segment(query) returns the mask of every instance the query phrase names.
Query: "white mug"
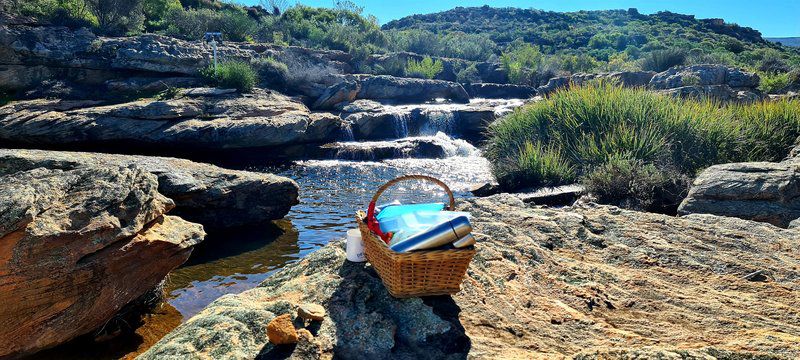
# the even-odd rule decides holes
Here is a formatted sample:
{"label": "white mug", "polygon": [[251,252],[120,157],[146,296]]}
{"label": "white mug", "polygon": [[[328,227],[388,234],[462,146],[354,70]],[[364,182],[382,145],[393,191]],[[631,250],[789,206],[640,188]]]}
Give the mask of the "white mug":
{"label": "white mug", "polygon": [[364,262],[367,260],[364,253],[364,246],[362,237],[359,229],[351,229],[347,231],[346,250],[346,256],[348,261],[355,262]]}

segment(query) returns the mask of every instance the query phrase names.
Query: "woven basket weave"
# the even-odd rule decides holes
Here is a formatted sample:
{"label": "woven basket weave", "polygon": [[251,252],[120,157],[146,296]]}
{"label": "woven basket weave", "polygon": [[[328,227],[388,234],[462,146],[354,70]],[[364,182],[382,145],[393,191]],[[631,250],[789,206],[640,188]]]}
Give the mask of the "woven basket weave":
{"label": "woven basket weave", "polygon": [[[366,213],[359,211],[356,216],[359,227],[364,243],[366,257],[375,269],[391,295],[398,298],[453,294],[458,292],[462,281],[471,260],[477,251],[474,246],[469,248],[423,251],[416,251],[405,253],[399,253],[392,251],[380,237],[370,230],[367,224]],[[407,175],[390,181],[379,189],[373,197],[371,204],[375,203],[382,192],[398,182],[410,180],[423,180],[430,181],[444,188],[450,198],[450,204],[447,210],[454,210],[454,198],[452,193],[446,185],[437,179],[422,175]]]}

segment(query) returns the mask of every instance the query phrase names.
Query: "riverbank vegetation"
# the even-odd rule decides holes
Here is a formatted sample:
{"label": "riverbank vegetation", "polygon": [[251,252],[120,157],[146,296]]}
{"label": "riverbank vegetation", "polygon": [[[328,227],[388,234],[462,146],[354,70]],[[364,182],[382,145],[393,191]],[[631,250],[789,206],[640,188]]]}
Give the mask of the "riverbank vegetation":
{"label": "riverbank vegetation", "polygon": [[[379,26],[376,18],[364,14],[362,8],[352,1],[336,0],[332,8],[316,8],[303,5],[287,6],[287,1],[265,0],[253,7],[212,0],[18,0],[20,12],[54,23],[74,27],[89,27],[99,34],[117,36],[146,32],[161,33],[189,40],[199,40],[206,31],[221,31],[229,41],[249,41],[348,51],[358,59],[376,53],[407,51],[429,56],[460,58],[471,61],[501,61],[511,82],[537,86],[553,75],[583,72],[638,70],[661,71],[676,64],[719,63],[753,70],[782,84],[791,70],[800,68],[800,50],[765,41],[758,31],[725,22],[721,19],[696,19],[692,16],[663,12],[650,15],[640,14],[636,9],[563,13],[524,9],[483,7],[457,8],[439,13],[411,16]],[[776,89],[767,84],[764,89]]]}
{"label": "riverbank vegetation", "polygon": [[[623,88],[608,81],[592,83],[582,87],[558,91],[545,100],[523,106],[490,126],[486,155],[493,165],[494,174],[504,189],[512,190],[582,181],[597,194],[612,202],[633,198],[639,208],[665,207],[685,195],[689,179],[702,169],[714,164],[745,161],[778,161],[786,156],[800,134],[800,100],[789,100],[723,105],[707,101],[680,100],[641,89]],[[652,196],[657,188],[675,193],[667,199],[643,199],[638,196]]]}

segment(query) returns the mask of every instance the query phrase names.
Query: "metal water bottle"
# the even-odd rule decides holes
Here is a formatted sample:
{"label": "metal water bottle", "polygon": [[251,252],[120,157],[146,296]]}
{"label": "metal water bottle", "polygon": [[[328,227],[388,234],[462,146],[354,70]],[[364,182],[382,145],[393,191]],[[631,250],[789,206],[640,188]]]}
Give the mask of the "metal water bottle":
{"label": "metal water bottle", "polygon": [[451,220],[440,223],[423,232],[414,235],[398,243],[391,246],[390,249],[396,252],[407,252],[416,250],[429,249],[447,245],[466,237],[472,230],[472,226],[466,216],[459,216]]}

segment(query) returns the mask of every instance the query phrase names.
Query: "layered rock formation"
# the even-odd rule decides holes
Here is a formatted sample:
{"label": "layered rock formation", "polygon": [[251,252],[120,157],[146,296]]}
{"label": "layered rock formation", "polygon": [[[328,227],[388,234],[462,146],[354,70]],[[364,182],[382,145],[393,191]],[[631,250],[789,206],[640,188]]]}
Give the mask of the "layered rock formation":
{"label": "layered rock formation", "polygon": [[[681,218],[622,210],[607,206],[587,205],[562,209],[527,208],[519,199],[506,195],[470,200],[459,209],[472,212],[476,232],[483,234],[459,294],[452,296],[398,300],[390,297],[371,266],[346,261],[342,242],[333,243],[276,273],[258,287],[240,294],[222,297],[160,341],[139,359],[222,357],[234,359],[270,358],[279,356],[303,359],[340,358],[554,358],[568,356],[579,358],[747,358],[759,356],[800,357],[800,322],[795,311],[800,305],[800,256],[797,230],[788,230],[744,220],[706,215],[692,215]],[[295,347],[275,347],[267,342],[265,324],[280,314],[294,314],[298,305],[307,302],[322,304],[330,315],[318,325],[308,326],[315,338],[303,341]]]}
{"label": "layered rock formation", "polygon": [[658,90],[663,93],[684,98],[700,98],[707,97],[722,101],[752,102],[762,99],[762,94],[757,90],[760,80],[757,74],[722,65],[703,64],[703,65],[680,66],[671,68],[654,76],[650,82],[650,88]]}
{"label": "layered rock formation", "polygon": [[561,76],[550,79],[547,84],[539,87],[536,90],[539,95],[545,96],[559,89],[568,87],[572,85],[581,85],[589,81],[600,79],[604,79],[619,82],[622,86],[629,87],[644,87],[648,85],[656,73],[651,71],[624,71],[622,72],[598,73],[580,73],[569,76]]}
{"label": "layered rock formation", "polygon": [[439,99],[444,99],[461,103],[469,102],[469,95],[461,84],[440,80],[395,77],[384,75],[356,75],[347,77],[342,81],[327,88],[315,101],[313,107],[319,109],[328,109],[337,107],[337,105],[352,102],[358,99],[378,100],[391,101],[397,103],[408,103],[421,102]]}
{"label": "layered rock formation", "polygon": [[177,217],[163,215],[175,206],[171,200],[158,193],[158,183],[155,176],[135,167],[86,167],[71,169],[21,166],[2,164],[0,170],[0,291],[0,357],[15,356],[50,347],[99,328],[124,306],[161,282],[167,273],[185,261],[194,245],[204,238],[202,225],[187,222]]}
{"label": "layered rock formation", "polygon": [[101,145],[124,148],[128,151],[161,149],[176,152],[187,152],[201,150],[254,148],[329,141],[337,138],[341,130],[340,118],[328,113],[311,113],[303,104],[283,95],[267,90],[260,90],[253,94],[240,94],[210,89],[189,89],[176,98],[164,100],[144,100],[101,106],[95,101],[47,100],[43,99],[14,102],[0,108],[0,140],[30,146],[96,146]]}
{"label": "layered rock formation", "polygon": [[757,74],[723,65],[703,64],[702,65],[678,66],[659,73],[648,71],[636,71],[589,74],[582,73],[552,78],[547,84],[537,88],[537,93],[544,96],[552,93],[557,90],[574,85],[578,86],[595,79],[607,79],[618,82],[625,87],[645,87],[667,95],[684,98],[709,98],[719,101],[753,102],[764,98],[757,88],[760,80]]}
{"label": "layered rock formation", "polygon": [[800,218],[800,159],[794,150],[788,159],[780,163],[758,162],[714,165],[704,170],[695,180],[687,196],[678,209],[679,214],[705,213],[767,222],[780,227],[788,227],[792,221]]}
{"label": "layered rock formation", "polygon": [[33,169],[41,167],[69,171],[84,167],[99,166],[112,168],[134,166],[155,175],[158,180],[158,191],[176,202],[176,207],[171,213],[212,228],[229,227],[266,222],[284,217],[291,207],[298,203],[298,185],[290,179],[270,174],[230,170],[211,165],[174,158],[75,152],[0,149],[0,168]]}

